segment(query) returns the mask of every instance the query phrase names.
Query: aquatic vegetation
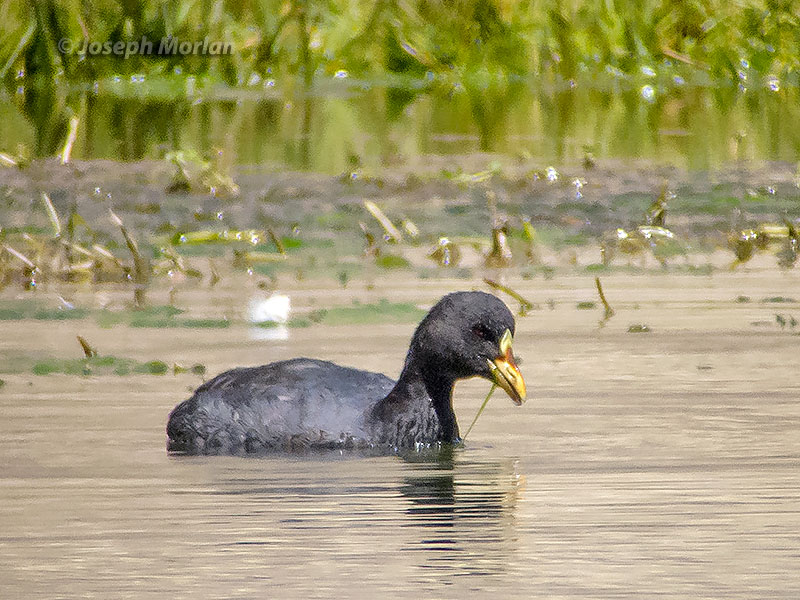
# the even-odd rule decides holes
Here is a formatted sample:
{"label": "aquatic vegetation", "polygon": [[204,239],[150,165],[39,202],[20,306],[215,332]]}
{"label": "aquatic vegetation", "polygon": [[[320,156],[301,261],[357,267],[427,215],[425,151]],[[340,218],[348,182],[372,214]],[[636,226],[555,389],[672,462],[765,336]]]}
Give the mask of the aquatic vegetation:
{"label": "aquatic vegetation", "polygon": [[55,358],[37,361],[31,368],[32,374],[42,376],[46,375],[57,374],[91,376],[114,375],[122,376],[136,374],[165,375],[169,370],[168,365],[162,361],[154,360],[144,362],[131,359],[112,356],[93,356],[80,359],[59,359]]}
{"label": "aquatic vegetation", "polygon": [[137,244],[130,234],[120,218],[109,208],[109,213],[114,224],[116,224],[122,234],[128,249],[132,257],[133,267],[127,270],[130,278],[134,286],[134,306],[141,307],[145,305],[145,301],[146,290],[151,278],[151,268],[150,263],[146,257],[140,252]]}
{"label": "aquatic vegetation", "polygon": [[530,310],[536,310],[541,309],[539,305],[532,302],[522,296],[517,292],[509,287],[488,278],[484,278],[483,282],[492,288],[508,295],[519,303],[518,315],[521,317],[525,317]]}
{"label": "aquatic vegetation", "polygon": [[172,367],[173,374],[178,375],[178,374],[189,373],[202,376],[206,374],[207,369],[206,369],[205,365],[198,363],[187,367],[174,363]]}
{"label": "aquatic vegetation", "polygon": [[177,328],[200,329],[224,329],[231,326],[231,322],[227,319],[212,318],[200,319],[196,318],[176,319],[163,319],[139,317],[131,318],[129,325],[136,328]]}
{"label": "aquatic vegetation", "polygon": [[493,384],[490,389],[472,421],[463,435],[461,441],[459,445],[462,446],[465,444],[467,438],[476,424],[478,419],[481,415],[487,406],[488,402],[497,386],[496,384]]}
{"label": "aquatic vegetation", "polygon": [[662,187],[661,193],[645,212],[645,223],[629,231],[619,227],[614,231],[604,235],[601,244],[601,256],[603,265],[608,266],[618,252],[629,257],[642,256],[647,250],[660,262],[662,266],[666,267],[668,258],[686,255],[686,245],[670,230],[665,227],[667,211],[667,202],[675,196],[664,183]]}
{"label": "aquatic vegetation", "polygon": [[[573,152],[591,169],[594,154],[629,155],[649,144],[640,133],[680,115],[680,129],[693,129],[700,105],[735,105],[750,116],[763,117],[764,104],[782,108],[768,111],[773,119],[796,113],[798,2],[764,4],[756,0],[725,6],[705,0],[686,5],[664,0],[639,2],[534,4],[483,0],[465,0],[454,7],[441,1],[417,3],[289,2],[266,0],[214,4],[214,10],[199,10],[191,0],[177,0],[166,5],[144,0],[125,10],[110,10],[95,4],[24,4],[3,2],[4,36],[0,46],[0,72],[14,116],[1,164],[23,165],[13,146],[25,142],[34,157],[57,156],[71,164],[75,159],[114,156],[122,160],[165,157],[175,176],[168,189],[236,196],[238,188],[224,161],[259,164],[282,160],[296,167],[346,173],[350,182],[380,182],[371,169],[392,159],[393,132],[430,128],[431,118],[406,119],[408,111],[431,99],[431,114],[454,112],[436,119],[457,134],[468,133],[473,151],[496,151],[520,143],[503,141],[524,119],[532,123],[528,133],[553,132],[544,148],[508,148],[507,154],[525,157],[538,152],[561,159],[571,152],[559,140],[595,135]],[[83,44],[158,42],[167,35],[189,42],[205,39],[233,44],[231,55],[92,55]],[[469,185],[492,180],[497,172],[490,166],[456,174],[453,180]],[[429,131],[421,131],[417,155],[440,148]],[[704,148],[726,144],[740,125],[730,124]],[[757,145],[772,145],[779,128],[754,126],[750,131],[763,130]],[[328,98],[359,96],[361,100],[327,113]],[[363,148],[362,133],[376,136],[381,152]],[[783,134],[779,146],[792,153],[791,134]],[[590,119],[581,119],[581,106],[598,112]],[[746,155],[749,139],[734,144]],[[246,133],[253,135],[243,145],[234,141]],[[214,146],[226,149],[221,158]]]}
{"label": "aquatic vegetation", "polygon": [[[362,204],[381,226],[384,233],[379,239],[372,234],[366,224],[359,222],[359,227],[362,232],[366,244],[363,251],[364,256],[372,259],[377,267],[384,269],[403,269],[411,267],[411,262],[396,250],[387,253],[385,249],[386,245],[397,245],[405,242],[402,233],[376,204],[368,200],[364,200]],[[414,239],[420,233],[413,223],[405,221],[406,225],[405,229],[413,233]]]}
{"label": "aquatic vegetation", "polygon": [[30,165],[31,159],[31,155],[27,146],[22,143],[18,143],[16,153],[6,152],[0,152],[0,167],[24,169]]}
{"label": "aquatic vegetation", "polygon": [[183,257],[179,254],[175,248],[171,247],[163,247],[159,249],[159,255],[153,264],[152,271],[155,276],[161,276],[165,275],[171,277],[178,273],[198,280],[203,278],[203,274],[198,270],[188,265]]}
{"label": "aquatic vegetation", "polygon": [[395,303],[382,299],[378,303],[364,304],[355,302],[352,306],[334,307],[327,309],[317,317],[320,322],[326,325],[351,325],[397,323],[417,323],[427,312],[410,303]]}
{"label": "aquatic vegetation", "polygon": [[98,352],[86,339],[81,336],[77,336],[77,339],[83,351],[86,358],[92,358],[98,356]]}
{"label": "aquatic vegetation", "polygon": [[398,269],[409,268],[411,265],[410,261],[402,256],[395,254],[381,254],[375,258],[375,264],[382,269]]}
{"label": "aquatic vegetation", "polygon": [[389,242],[398,243],[403,242],[403,237],[400,231],[377,205],[373,202],[368,200],[364,200],[363,204],[365,208],[380,224],[384,230],[384,239]]}
{"label": "aquatic vegetation", "polygon": [[87,309],[65,306],[63,305],[56,308],[49,306],[42,302],[20,301],[4,301],[1,309],[0,307],[0,321],[11,321],[29,319],[48,321],[80,320],[86,318],[90,313]]}
{"label": "aquatic vegetation", "polygon": [[537,233],[535,229],[528,219],[523,219],[523,237],[526,246],[525,251],[525,255],[529,263],[534,264],[541,264],[541,258],[536,243],[537,237]]}
{"label": "aquatic vegetation", "polygon": [[461,259],[461,252],[459,246],[446,237],[440,237],[433,249],[427,254],[427,258],[431,259],[438,265],[442,267],[457,267]]}
{"label": "aquatic vegetation", "polygon": [[136,328],[210,328],[214,329],[227,328],[232,325],[230,320],[223,318],[196,318],[183,316],[185,311],[169,305],[153,305],[134,310],[120,311],[101,310],[94,313],[95,320],[100,327],[109,328],[121,325]]}
{"label": "aquatic vegetation", "polygon": [[222,165],[222,150],[215,150],[212,160],[206,160],[194,151],[181,150],[167,153],[164,160],[173,166],[172,178],[166,189],[167,193],[185,193],[191,191],[203,192],[222,197],[235,197],[239,195],[239,187],[227,173],[227,167]]}
{"label": "aquatic vegetation", "polygon": [[780,267],[785,269],[792,268],[797,260],[799,238],[795,224],[785,218],[784,224],[762,223],[755,227],[731,232],[728,236],[728,247],[733,251],[735,259],[731,266],[731,270],[747,262],[758,252],[773,252]]}
{"label": "aquatic vegetation", "polygon": [[449,72],[467,73],[462,82],[468,90],[494,78],[530,75],[568,80],[586,71],[636,77],[638,81],[660,82],[664,70],[669,78],[703,71],[711,77],[753,85],[757,74],[774,93],[799,61],[791,49],[798,28],[795,2],[771,5],[769,12],[753,0],[732,6],[703,1],[677,6],[658,0],[635,3],[594,4],[580,3],[533,7],[524,3],[468,0],[455,11],[446,3],[355,5],[346,2],[282,4],[276,0],[222,6],[213,11],[193,11],[186,0],[163,7],[150,0],[143,1],[135,11],[84,10],[70,3],[57,11],[10,3],[5,9],[7,38],[0,48],[0,78],[37,68],[54,79],[59,71],[74,80],[93,81],[113,73],[139,83],[159,73],[146,56],[96,56],[84,61],[79,53],[60,53],[54,44],[64,38],[75,48],[86,38],[101,44],[109,40],[140,41],[143,35],[155,41],[167,32],[182,40],[195,40],[197,30],[213,40],[233,42],[236,53],[218,56],[167,56],[161,70],[180,70],[180,75],[204,79],[247,87],[274,88],[276,73],[295,73],[309,80],[314,73],[347,86],[350,80],[370,74],[389,76],[411,75],[426,80],[449,79]]}
{"label": "aquatic vegetation", "polygon": [[69,120],[68,131],[60,156],[60,161],[62,165],[70,162],[72,148],[77,137],[78,130],[80,119],[77,115],[73,115]]}
{"label": "aquatic vegetation", "polygon": [[491,248],[484,261],[485,266],[492,268],[502,268],[511,266],[513,259],[513,255],[508,242],[508,224],[503,220],[499,220],[492,225],[492,241]]}

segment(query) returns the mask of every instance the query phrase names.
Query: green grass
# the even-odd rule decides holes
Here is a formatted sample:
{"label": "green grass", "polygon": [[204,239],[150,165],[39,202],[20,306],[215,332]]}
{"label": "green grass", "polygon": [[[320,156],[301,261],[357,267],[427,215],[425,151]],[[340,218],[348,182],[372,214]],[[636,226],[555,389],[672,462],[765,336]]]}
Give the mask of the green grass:
{"label": "green grass", "polygon": [[[178,0],[164,4],[151,0],[141,0],[131,9],[74,2],[40,6],[3,0],[4,39],[0,46],[0,78],[7,79],[23,70],[26,77],[64,78],[71,83],[109,79],[120,92],[134,98],[142,96],[141,87],[124,85],[134,73],[146,76],[152,97],[166,98],[186,92],[186,76],[197,76],[196,89],[244,85],[249,82],[289,75],[307,81],[316,72],[330,81],[338,71],[350,75],[338,82],[346,89],[355,78],[379,78],[398,87],[459,83],[468,90],[482,90],[494,85],[511,86],[525,76],[546,80],[604,76],[663,86],[678,76],[687,79],[694,75],[710,81],[769,85],[769,75],[781,82],[799,68],[800,4],[797,0],[767,3],[756,0],[728,3],[700,0],[682,3],[665,0],[594,2],[503,2],[499,0],[465,0],[455,9],[447,2],[401,3],[355,3],[350,0],[285,4],[279,0],[250,0],[221,4],[212,11],[197,10],[192,0]],[[209,39],[232,42],[235,51],[229,56],[146,57],[96,56],[88,60],[60,52],[55,43],[64,37],[77,45],[86,37],[94,42],[140,40],[143,35],[155,41],[169,33],[183,40]]]}

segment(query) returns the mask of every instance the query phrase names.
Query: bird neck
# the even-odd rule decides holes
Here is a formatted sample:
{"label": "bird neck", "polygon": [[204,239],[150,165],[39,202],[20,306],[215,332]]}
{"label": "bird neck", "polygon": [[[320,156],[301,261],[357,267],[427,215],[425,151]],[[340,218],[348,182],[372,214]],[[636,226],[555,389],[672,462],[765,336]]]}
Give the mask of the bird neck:
{"label": "bird neck", "polygon": [[425,364],[419,364],[414,358],[413,353],[410,353],[403,370],[394,388],[389,396],[398,400],[403,399],[411,400],[415,398],[428,397],[437,416],[441,430],[440,441],[454,444],[460,441],[459,430],[452,404],[452,395],[455,379],[447,374],[430,368],[425,368]]}

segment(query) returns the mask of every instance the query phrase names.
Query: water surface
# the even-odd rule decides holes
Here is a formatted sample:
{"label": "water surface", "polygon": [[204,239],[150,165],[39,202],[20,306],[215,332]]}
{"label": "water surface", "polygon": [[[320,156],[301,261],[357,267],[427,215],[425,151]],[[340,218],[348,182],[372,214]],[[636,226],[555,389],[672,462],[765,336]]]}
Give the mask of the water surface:
{"label": "water surface", "polygon": [[[440,454],[362,458],[345,455],[251,458],[168,456],[164,448],[166,414],[201,381],[194,375],[85,377],[4,373],[0,430],[0,594],[4,597],[196,597],[371,598],[383,593],[400,598],[438,597],[613,598],[631,597],[796,598],[800,592],[800,390],[797,379],[797,330],[777,326],[774,313],[800,314],[797,303],[761,303],[764,296],[789,296],[798,289],[796,274],[768,270],[703,277],[670,275],[608,276],[603,285],[618,314],[600,328],[600,311],[575,310],[576,302],[592,298],[593,279],[579,275],[513,283],[524,294],[550,304],[519,321],[515,345],[530,392],[530,401],[520,409],[499,395],[493,398],[464,448]],[[227,367],[308,355],[398,375],[413,324],[325,326],[291,330],[287,341],[258,341],[241,324],[222,330],[100,328],[92,323],[22,321],[3,322],[0,354],[74,355],[76,332],[111,354],[206,364],[211,375]],[[364,294],[430,304],[443,292],[468,285],[462,281],[412,282],[395,280]],[[487,392],[488,383],[473,379],[457,386],[455,406],[464,429]],[[307,285],[292,294],[298,311],[314,302],[348,302],[348,292]],[[200,295],[186,300],[209,312],[236,309],[236,300],[217,309]],[[627,333],[633,323],[648,324],[651,334]],[[734,302],[742,294],[753,297],[750,303]]]}

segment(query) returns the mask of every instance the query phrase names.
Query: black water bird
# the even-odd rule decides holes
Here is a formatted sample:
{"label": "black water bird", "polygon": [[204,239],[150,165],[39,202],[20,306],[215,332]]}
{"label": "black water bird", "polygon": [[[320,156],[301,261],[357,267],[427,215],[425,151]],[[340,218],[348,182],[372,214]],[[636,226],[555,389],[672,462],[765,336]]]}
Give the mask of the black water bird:
{"label": "black water bird", "polygon": [[358,448],[389,452],[438,444],[457,444],[461,437],[451,401],[455,380],[476,376],[491,380],[505,391],[518,406],[526,397],[525,383],[511,352],[515,321],[505,303],[484,292],[457,292],[444,296],[427,314],[414,332],[402,372],[397,383],[381,374],[339,366],[328,361],[300,358],[226,371],[199,387],[191,398],[174,407],[167,424],[168,450],[192,454],[239,454],[282,451]]}

